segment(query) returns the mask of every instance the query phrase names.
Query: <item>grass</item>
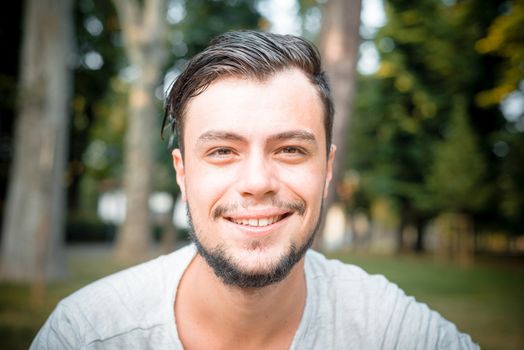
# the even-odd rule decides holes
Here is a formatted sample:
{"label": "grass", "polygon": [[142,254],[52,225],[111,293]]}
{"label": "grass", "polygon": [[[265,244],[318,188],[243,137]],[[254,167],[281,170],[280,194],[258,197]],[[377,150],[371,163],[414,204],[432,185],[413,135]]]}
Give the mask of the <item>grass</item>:
{"label": "grass", "polygon": [[[379,273],[385,275],[391,281],[397,284],[408,294],[427,304],[446,318],[455,323],[460,330],[467,333],[485,349],[524,349],[524,278],[524,269],[522,264],[499,263],[495,264],[481,260],[472,267],[463,268],[447,263],[438,263],[424,257],[412,256],[393,257],[383,256],[374,256],[358,253],[331,254],[331,256],[360,266],[370,273]],[[73,252],[68,260],[71,277],[66,281],[47,285],[44,305],[33,306],[30,301],[30,289],[27,285],[0,283],[0,338],[3,349],[27,349],[36,333],[59,300],[87,283],[125,267],[112,262],[109,254],[99,254],[91,255]]]}

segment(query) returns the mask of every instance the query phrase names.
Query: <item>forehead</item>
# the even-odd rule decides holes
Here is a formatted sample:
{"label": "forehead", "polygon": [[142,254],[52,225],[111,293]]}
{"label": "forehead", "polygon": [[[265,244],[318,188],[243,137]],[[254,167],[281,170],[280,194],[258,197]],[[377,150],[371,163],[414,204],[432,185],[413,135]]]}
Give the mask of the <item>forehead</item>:
{"label": "forehead", "polygon": [[219,80],[211,84],[204,92],[190,100],[185,113],[184,140],[186,146],[190,146],[199,136],[211,130],[232,131],[248,138],[262,138],[269,135],[290,130],[304,130],[314,134],[319,143],[325,144],[325,134],[323,125],[324,111],[322,101],[316,88],[300,70],[292,69],[277,73],[262,81],[252,79],[231,77]]}

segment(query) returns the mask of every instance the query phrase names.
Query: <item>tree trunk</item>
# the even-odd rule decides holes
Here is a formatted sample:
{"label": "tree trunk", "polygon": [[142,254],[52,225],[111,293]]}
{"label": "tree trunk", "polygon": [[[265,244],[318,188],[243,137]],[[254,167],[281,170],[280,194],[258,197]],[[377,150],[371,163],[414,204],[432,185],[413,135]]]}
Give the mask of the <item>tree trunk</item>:
{"label": "tree trunk", "polygon": [[7,280],[28,281],[36,279],[56,279],[66,273],[64,268],[63,241],[65,200],[64,175],[66,163],[69,108],[72,86],[71,60],[73,51],[73,32],[72,0],[27,0],[25,6],[23,42],[22,46],[19,90],[19,109],[15,129],[15,152],[11,170],[2,239],[2,277]]}
{"label": "tree trunk", "polygon": [[470,216],[462,213],[447,213],[439,215],[437,223],[439,231],[439,235],[441,238],[439,246],[438,255],[440,259],[452,260],[463,266],[468,266],[474,263],[474,236],[472,220]]}
{"label": "tree trunk", "polygon": [[470,215],[462,214],[456,214],[454,218],[455,223],[457,232],[456,231],[457,241],[457,255],[456,260],[460,265],[465,266],[471,266],[474,262],[474,241],[473,224],[472,219]]}
{"label": "tree trunk", "polygon": [[[324,204],[325,212],[337,199],[336,188],[343,178],[346,146],[351,112],[352,112],[357,77],[356,66],[360,41],[359,31],[360,23],[361,0],[329,0],[324,9],[319,48],[323,59],[323,66],[328,75],[335,106],[335,112],[333,134],[333,142],[337,147],[337,155],[334,163],[332,183],[328,196]],[[321,237],[317,237],[316,247],[321,248]]]}
{"label": "tree trunk", "polygon": [[421,253],[425,251],[424,240],[424,232],[427,222],[428,221],[420,217],[417,217],[415,221],[416,223],[416,230],[417,236],[415,245],[414,250],[419,253]]}
{"label": "tree trunk", "polygon": [[409,223],[409,219],[408,210],[404,207],[402,207],[401,210],[400,217],[400,221],[397,230],[397,254],[399,254],[404,253],[406,249],[404,239],[404,233]]}
{"label": "tree trunk", "polygon": [[167,55],[165,41],[165,22],[166,4],[165,0],[144,0],[141,6],[137,0],[114,0],[124,37],[124,46],[130,63],[138,73],[137,78],[132,82],[129,95],[128,129],[125,138],[125,152],[123,185],[126,196],[126,217],[123,224],[119,229],[115,251],[116,257],[122,261],[132,261],[148,259],[152,245],[151,222],[148,202],[152,190],[153,152],[153,137],[159,134],[157,127],[160,114],[154,91],[160,80],[163,67]]}

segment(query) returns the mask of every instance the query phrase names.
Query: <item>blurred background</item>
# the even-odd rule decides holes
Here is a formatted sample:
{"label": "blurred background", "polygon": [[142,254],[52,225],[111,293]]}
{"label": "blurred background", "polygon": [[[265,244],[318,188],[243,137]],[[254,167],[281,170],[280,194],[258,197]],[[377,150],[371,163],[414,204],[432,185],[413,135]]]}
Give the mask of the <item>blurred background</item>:
{"label": "blurred background", "polygon": [[171,0],[30,0],[12,3],[10,9],[0,13],[0,41],[3,51],[0,68],[0,217],[1,223],[0,338],[4,349],[26,349],[59,299],[97,278],[187,244],[187,224],[170,158],[170,132],[160,133],[164,95],[192,55],[204,48],[212,37],[232,29],[255,29],[302,36],[318,45],[333,89],[336,108],[334,140],[338,147],[333,189],[326,201],[326,216],[314,247],[330,256],[360,265],[369,272],[383,274],[406,291],[450,319],[485,349],[524,349],[524,99],[524,2],[520,0]]}

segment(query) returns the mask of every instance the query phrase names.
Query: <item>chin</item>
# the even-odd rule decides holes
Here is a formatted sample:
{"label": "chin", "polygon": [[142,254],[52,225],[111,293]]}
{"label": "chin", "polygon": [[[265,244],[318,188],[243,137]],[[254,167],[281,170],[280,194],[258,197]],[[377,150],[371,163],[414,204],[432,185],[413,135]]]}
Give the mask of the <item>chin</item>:
{"label": "chin", "polygon": [[212,269],[215,275],[226,285],[242,289],[262,288],[272,284],[279,283],[287,277],[296,263],[300,261],[313,242],[314,235],[312,234],[305,244],[298,247],[291,244],[287,249],[276,247],[272,249],[265,247],[259,247],[253,250],[217,246],[213,248],[204,247],[193,232],[192,239],[197,248],[198,252]]}
{"label": "chin", "polygon": [[292,245],[288,246],[287,248],[281,247],[270,247],[260,244],[256,244],[257,242],[244,249],[237,249],[226,251],[225,253],[231,263],[235,265],[237,269],[245,273],[259,274],[270,273],[279,265],[281,261],[291,254],[294,249]]}

